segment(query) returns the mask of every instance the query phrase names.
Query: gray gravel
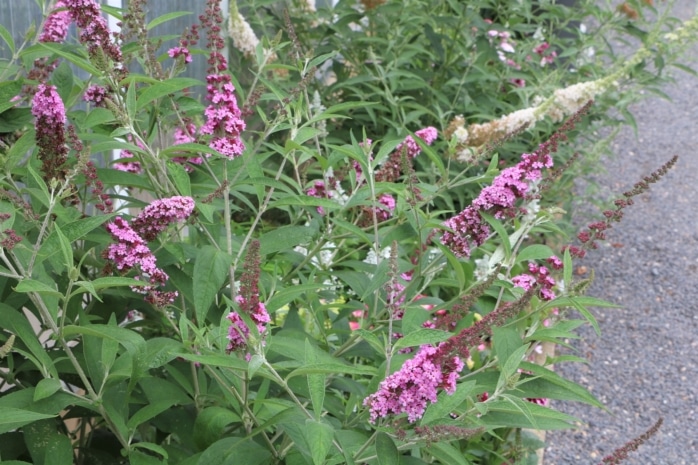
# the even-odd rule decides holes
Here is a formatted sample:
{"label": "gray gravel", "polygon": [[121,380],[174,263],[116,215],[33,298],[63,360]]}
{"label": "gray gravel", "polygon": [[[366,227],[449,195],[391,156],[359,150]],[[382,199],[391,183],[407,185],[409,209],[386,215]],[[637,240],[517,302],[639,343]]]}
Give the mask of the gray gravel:
{"label": "gray gravel", "polygon": [[[665,422],[659,432],[622,463],[669,465],[698,464],[698,207],[698,78],[681,72],[675,74],[677,84],[665,89],[674,102],[649,98],[633,108],[638,124],[639,138],[630,130],[624,131],[615,142],[613,159],[605,161],[607,171],[596,180],[619,194],[643,176],[656,169],[676,153],[680,158],[676,166],[663,180],[637,199],[636,204],[628,209],[622,222],[608,232],[608,242],[579,263],[595,270],[596,280],[590,291],[591,295],[623,305],[618,309],[599,309],[595,310],[603,335],[599,338],[590,326],[586,326],[579,332],[583,339],[574,343],[579,355],[587,359],[589,364],[562,364],[555,368],[560,374],[587,387],[608,407],[609,413],[582,404],[556,403],[556,407],[581,419],[580,430],[548,433],[544,465],[597,464],[617,447],[644,432],[661,416]],[[675,11],[678,17],[689,19],[696,7],[694,1],[680,1]],[[687,61],[698,59],[698,45],[687,51]]]}

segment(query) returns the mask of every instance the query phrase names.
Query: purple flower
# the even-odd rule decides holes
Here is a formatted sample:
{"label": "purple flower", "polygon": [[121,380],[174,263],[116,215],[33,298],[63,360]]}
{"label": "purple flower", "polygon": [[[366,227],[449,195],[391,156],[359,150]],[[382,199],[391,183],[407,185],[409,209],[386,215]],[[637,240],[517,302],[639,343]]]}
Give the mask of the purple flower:
{"label": "purple flower", "polygon": [[80,29],[80,42],[86,46],[91,56],[102,54],[118,63],[123,61],[121,50],[118,45],[112,42],[106,20],[102,17],[100,5],[94,0],[63,0],[64,5],[68,8],[70,16]]}
{"label": "purple flower", "polygon": [[192,57],[189,51],[186,47],[178,46],[172,48],[168,50],[168,54],[170,57],[175,59],[181,56],[184,58],[184,63],[192,63]]}
{"label": "purple flower", "polygon": [[[65,0],[59,0],[55,5],[55,9],[47,17],[41,33],[39,37],[39,41],[45,43],[61,43],[65,40],[71,20],[70,17],[70,12],[66,8]],[[62,8],[64,9],[60,11],[56,11]]]}
{"label": "purple flower", "polygon": [[544,266],[540,266],[532,262],[529,265],[530,274],[523,274],[513,277],[512,281],[514,285],[528,291],[536,285],[540,286],[539,294],[542,299],[548,301],[555,299],[555,293],[551,290],[556,284],[556,280],[549,275],[549,270]]}
{"label": "purple flower", "polygon": [[518,211],[515,207],[517,200],[524,198],[529,190],[529,183],[541,179],[541,169],[552,167],[553,161],[549,154],[549,147],[542,144],[540,149],[532,154],[523,154],[519,163],[512,167],[505,169],[493,180],[491,185],[484,188],[470,206],[454,217],[444,222],[444,226],[453,230],[444,232],[441,239],[442,243],[451,249],[457,257],[469,257],[473,246],[480,246],[486,241],[490,231],[489,225],[483,219],[479,212],[489,213],[498,218],[513,217]]}
{"label": "purple flower", "polygon": [[68,150],[66,143],[65,132],[66,113],[64,105],[54,86],[43,84],[39,84],[32,100],[32,113],[35,118],[36,139],[39,150],[38,157],[42,162],[42,171],[46,179],[65,179],[66,170],[64,166],[67,160]]}
{"label": "purple flower", "polygon": [[236,350],[245,348],[247,345],[247,341],[249,337],[249,329],[244,321],[237,312],[230,312],[227,317],[231,324],[228,330],[228,337],[229,343],[226,351],[231,352]]}
{"label": "purple flower", "polygon": [[132,223],[132,227],[135,232],[146,241],[150,242],[156,238],[159,233],[163,231],[171,224],[181,220],[186,220],[192,213],[196,204],[191,197],[181,196],[176,196],[154,201],[144,209]]}
{"label": "purple flower", "polygon": [[229,76],[220,74],[207,76],[208,88],[208,98],[211,103],[205,110],[206,121],[200,130],[200,134],[209,134],[213,136],[209,146],[218,151],[230,159],[241,155],[245,147],[240,137],[241,132],[245,129],[246,125],[241,116],[234,93],[235,89]]}
{"label": "purple flower", "polygon": [[[376,173],[376,180],[380,182],[394,182],[399,178],[402,171],[402,155],[404,150],[408,158],[413,158],[421,153],[421,149],[412,136],[407,136],[402,143],[398,145],[387,160]],[[438,136],[438,131],[433,127],[428,127],[414,132],[418,137],[423,140],[425,144],[430,145],[435,141]]]}
{"label": "purple flower", "polygon": [[364,405],[370,408],[370,420],[373,424],[381,417],[406,413],[409,422],[414,422],[424,414],[429,402],[433,403],[437,401],[438,389],[443,389],[449,394],[455,392],[458,373],[463,369],[464,365],[460,358],[454,356],[442,365],[435,363],[434,356],[438,353],[438,349],[432,346],[422,346],[414,358],[406,361],[400,369],[381,382],[377,392],[367,397],[364,401]]}
{"label": "purple flower", "polygon": [[133,268],[138,267],[142,273],[146,274],[151,284],[158,285],[164,285],[168,279],[167,274],[156,266],[156,261],[155,257],[147,246],[146,242],[133,230],[126,220],[120,217],[116,217],[114,221],[106,226],[108,231],[117,242],[109,245],[104,256],[114,262],[118,270],[122,272],[126,272]]}
{"label": "purple flower", "polygon": [[92,102],[98,107],[105,107],[105,99],[108,94],[107,88],[97,85],[90,85],[83,95],[83,98],[85,101]]}

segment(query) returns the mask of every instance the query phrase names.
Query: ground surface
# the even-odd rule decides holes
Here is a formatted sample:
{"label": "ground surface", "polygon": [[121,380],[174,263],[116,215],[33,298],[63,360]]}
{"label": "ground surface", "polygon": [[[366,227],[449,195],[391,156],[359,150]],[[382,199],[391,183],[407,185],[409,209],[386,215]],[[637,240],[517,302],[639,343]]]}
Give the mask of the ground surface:
{"label": "ground surface", "polygon": [[[676,72],[676,84],[665,89],[674,102],[650,98],[633,108],[638,124],[639,138],[630,130],[624,131],[614,144],[615,158],[605,162],[607,172],[596,180],[619,194],[660,166],[675,153],[680,157],[675,168],[629,209],[623,221],[608,233],[608,243],[590,254],[581,264],[596,270],[596,280],[589,294],[622,305],[620,309],[599,309],[595,312],[603,334],[599,338],[589,326],[581,331],[582,341],[573,343],[590,365],[571,364],[555,367],[561,374],[589,388],[609,408],[610,414],[585,405],[556,403],[558,407],[587,423],[580,430],[549,433],[544,465],[580,465],[597,464],[614,449],[644,432],[661,416],[665,420],[660,432],[622,463],[630,465],[698,465],[698,77]],[[681,1],[675,11],[677,16],[687,20],[697,7],[695,1]],[[698,46],[692,46],[685,57],[695,67],[698,62]]]}

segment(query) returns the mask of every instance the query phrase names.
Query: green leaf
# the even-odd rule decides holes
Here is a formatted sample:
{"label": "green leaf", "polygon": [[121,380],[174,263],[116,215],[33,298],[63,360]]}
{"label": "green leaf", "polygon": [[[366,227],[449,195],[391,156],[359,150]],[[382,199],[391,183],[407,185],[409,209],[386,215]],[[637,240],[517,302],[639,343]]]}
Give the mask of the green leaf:
{"label": "green leaf", "polygon": [[17,285],[14,289],[17,292],[28,293],[33,292],[50,295],[57,297],[63,297],[63,294],[59,292],[54,288],[42,282],[36,280],[30,279],[22,279]]}
{"label": "green leaf", "polygon": [[263,234],[260,238],[260,255],[266,255],[285,250],[292,249],[297,245],[310,243],[315,235],[315,231],[312,227],[298,226],[284,226]]}
{"label": "green leaf", "polygon": [[466,465],[473,465],[464,456],[462,452],[455,447],[445,442],[436,442],[427,447],[428,452],[439,460],[441,464]]}
{"label": "green leaf", "polygon": [[[4,111],[17,105],[18,103],[11,100],[20,94],[22,89],[23,83],[21,80],[17,80],[13,81],[7,81],[0,83],[0,113],[4,112]],[[2,34],[2,29],[0,29],[0,34]]]}
{"label": "green leaf", "polygon": [[184,11],[177,11],[175,12],[171,12],[158,17],[151,21],[145,28],[149,31],[159,25],[177,18],[180,17],[193,14],[192,12]]}
{"label": "green leaf", "polygon": [[545,398],[583,402],[605,410],[605,406],[586,389],[580,385],[564,378],[551,370],[533,363],[523,361],[520,368],[530,373],[537,378],[526,379],[526,382],[519,386],[528,398]]}
{"label": "green leaf", "polygon": [[167,162],[167,169],[170,179],[172,180],[180,195],[191,197],[191,186],[190,182],[189,175],[181,164],[171,162]]}
{"label": "green leaf", "polygon": [[62,465],[68,463],[73,463],[73,450],[71,442],[68,437],[57,432],[55,421],[46,419],[28,425],[23,428],[25,442],[30,453],[34,464],[39,465]]}
{"label": "green leaf", "polygon": [[[325,395],[325,388],[326,376],[322,373],[317,374],[308,374],[307,381],[312,404],[316,420],[319,420],[322,414]],[[306,338],[305,343],[306,356],[305,361],[306,365],[312,365],[317,364],[317,356],[315,351]]]}
{"label": "green leaf", "polygon": [[6,160],[4,168],[7,172],[11,172],[13,168],[20,164],[28,152],[32,150],[36,145],[35,136],[35,131],[33,128],[28,130],[11,146],[6,155]]}
{"label": "green leaf", "polygon": [[136,82],[131,82],[128,86],[126,94],[126,109],[129,120],[134,121],[135,119],[137,109],[136,92]]}
{"label": "green leaf", "polygon": [[[8,330],[15,334],[17,338],[21,340],[40,364],[39,368],[42,372],[48,370],[52,377],[58,379],[59,377],[51,358],[40,342],[33,328],[21,310],[17,310],[1,302],[0,303],[0,327]],[[17,347],[17,342],[14,346]]]}
{"label": "green leaf", "polygon": [[426,425],[446,419],[459,406],[467,399],[475,387],[476,381],[469,381],[457,385],[455,392],[450,395],[445,392],[441,392],[438,396],[437,402],[429,405],[420,422],[421,425]]}
{"label": "green leaf", "polygon": [[53,378],[45,378],[38,382],[34,391],[33,401],[36,402],[42,399],[49,397],[62,388],[61,382],[57,379]]}
{"label": "green leaf", "polygon": [[137,447],[155,452],[165,456],[165,459],[167,459],[167,453],[165,449],[158,445],[151,443],[141,442],[132,444],[132,449],[128,456],[130,465],[167,465],[167,460],[164,461],[150,454],[146,454],[142,452],[135,450]]}
{"label": "green leaf", "polygon": [[172,78],[152,85],[146,88],[139,96],[135,107],[139,110],[143,109],[147,105],[155,100],[168,95],[173,94],[184,89],[192,87],[203,86],[203,82],[197,79],[189,78]]}
{"label": "green leaf", "polygon": [[419,346],[429,344],[435,344],[449,339],[452,335],[451,333],[445,331],[430,329],[420,329],[397,340],[393,346],[393,352],[401,348]]}
{"label": "green leaf", "polygon": [[147,405],[138,410],[127,422],[127,427],[131,430],[135,430],[136,427],[149,420],[172,407],[174,400],[172,399],[163,399],[163,400]]}
{"label": "green leaf", "polygon": [[177,356],[186,360],[200,363],[206,365],[223,367],[245,372],[247,372],[248,366],[247,362],[233,356],[215,355],[197,355],[193,354],[177,353]]}
{"label": "green leaf", "polygon": [[69,270],[73,265],[73,253],[71,245],[66,236],[62,232],[59,227],[58,224],[54,224],[54,231],[58,239],[65,263]]}
{"label": "green leaf", "polygon": [[102,124],[111,123],[115,121],[114,115],[109,109],[103,108],[92,108],[86,116],[83,122],[82,128],[89,129]]}
{"label": "green leaf", "polygon": [[[70,244],[84,237],[90,232],[97,228],[115,216],[115,214],[101,214],[78,220],[61,226],[61,231],[65,236]],[[38,254],[41,260],[49,259],[60,252],[60,240],[55,232],[56,231],[52,231],[48,238],[44,242],[41,247]]]}
{"label": "green leaf", "polygon": [[92,75],[98,76],[102,73],[88,61],[85,58],[74,53],[75,49],[71,46],[63,45],[52,43],[39,42],[37,45],[63,58]]}
{"label": "green leaf", "polygon": [[516,258],[516,263],[522,262],[533,261],[537,260],[546,259],[550,257],[554,254],[553,250],[549,247],[545,245],[539,244],[534,244],[524,248]]}
{"label": "green leaf", "polygon": [[308,419],[305,423],[305,427],[303,431],[314,465],[322,465],[332,445],[333,436],[334,432],[332,427],[319,421]]}
{"label": "green leaf", "polygon": [[15,43],[13,39],[12,35],[1,23],[0,25],[0,37],[6,42],[9,47],[12,54],[13,55],[15,54],[16,50]]}
{"label": "green leaf", "polygon": [[500,390],[517,372],[517,370],[522,362],[528,348],[528,345],[523,345],[513,351],[505,361],[499,360],[500,375],[497,386],[497,390]]}
{"label": "green leaf", "polygon": [[375,441],[376,453],[379,465],[398,465],[400,462],[400,457],[399,452],[392,438],[384,432],[378,432]]}
{"label": "green leaf", "polygon": [[138,175],[131,173],[109,168],[104,169],[97,169],[97,173],[100,180],[107,186],[111,186],[134,187],[145,190],[151,190],[152,188],[147,176]]}
{"label": "green leaf", "polygon": [[58,67],[52,74],[51,79],[56,87],[58,93],[60,97],[64,102],[68,102],[72,92],[74,77],[71,69],[67,62],[62,61]]}
{"label": "green leaf", "polygon": [[285,378],[288,380],[297,376],[312,374],[343,374],[366,375],[375,375],[376,371],[375,367],[355,365],[348,365],[337,362],[338,363],[319,363],[311,365],[307,365],[294,370]]}
{"label": "green leaf", "polygon": [[228,275],[230,266],[232,262],[232,257],[210,245],[201,248],[196,258],[193,273],[193,298],[197,322],[200,327],[205,325],[205,319],[210,306],[213,304],[218,292]]}
{"label": "green leaf", "polygon": [[575,418],[547,407],[518,399],[515,406],[510,400],[497,400],[487,403],[488,407],[488,413],[480,418],[481,422],[486,425],[501,427],[526,428],[533,428],[541,430],[551,430],[566,429],[574,427]]}
{"label": "green leaf", "polygon": [[321,284],[307,283],[309,284],[301,284],[284,288],[277,292],[267,300],[266,307],[269,313],[271,313],[281,308],[290,302],[307,293],[311,294],[325,287]]}
{"label": "green leaf", "polygon": [[269,463],[272,454],[265,448],[250,439],[246,439],[238,437],[228,437],[217,441],[204,451],[197,462],[197,465],[261,465]]}
{"label": "green leaf", "polygon": [[515,327],[510,325],[511,326],[498,327],[496,326],[492,328],[493,335],[492,338],[494,345],[494,352],[501,364],[503,364],[510,358],[513,353],[523,345],[523,343],[518,331]]}
{"label": "green leaf", "polygon": [[563,277],[564,283],[566,288],[571,288],[573,280],[572,281],[573,269],[573,265],[572,260],[568,247],[568,249],[565,249],[563,257]]}
{"label": "green leaf", "polygon": [[51,418],[55,417],[57,415],[50,415],[42,414],[31,411],[8,407],[0,407],[0,434],[8,432],[39,420]]}
{"label": "green leaf", "polygon": [[493,217],[492,215],[479,211],[480,214],[487,222],[496,231],[500,238],[501,244],[504,248],[505,258],[507,262],[509,261],[512,253],[511,246],[511,242],[509,236],[501,222]]}

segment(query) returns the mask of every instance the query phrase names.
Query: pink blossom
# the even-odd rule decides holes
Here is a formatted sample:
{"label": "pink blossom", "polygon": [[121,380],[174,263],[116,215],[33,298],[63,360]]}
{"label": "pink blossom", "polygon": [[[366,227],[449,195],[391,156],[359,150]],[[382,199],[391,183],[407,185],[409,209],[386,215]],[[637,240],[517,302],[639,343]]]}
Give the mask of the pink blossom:
{"label": "pink blossom", "polygon": [[383,194],[378,198],[378,202],[384,207],[375,209],[378,221],[384,221],[392,217],[396,204],[395,200],[393,196],[389,194]]}
{"label": "pink blossom", "polygon": [[529,265],[529,270],[530,274],[523,274],[513,277],[512,281],[516,287],[520,287],[526,291],[537,285],[541,287],[539,293],[541,299],[548,301],[555,299],[555,293],[551,290],[556,284],[555,279],[549,275],[549,270],[544,266],[540,266],[532,262]]}
{"label": "pink blossom", "polygon": [[[395,152],[400,153],[403,147],[407,147],[407,153],[408,157],[413,158],[421,153],[421,149],[419,146],[411,136],[407,136],[404,141],[395,148]],[[427,127],[415,132],[416,136],[423,140],[425,144],[430,145],[435,141],[438,136],[438,132],[436,128],[432,127]]]}
{"label": "pink blossom", "polygon": [[195,202],[191,197],[183,196],[175,196],[168,198],[160,199],[154,201],[144,209],[132,223],[132,228],[140,237],[149,242],[155,239],[159,233],[165,230],[169,225],[181,220],[187,220],[193,211],[195,206]]}
{"label": "pink blossom", "polygon": [[236,350],[245,348],[247,345],[247,341],[249,337],[249,329],[244,321],[237,312],[230,312],[227,317],[230,320],[231,324],[228,330],[228,337],[229,343],[226,351],[231,352]]}
{"label": "pink blossom", "polygon": [[69,11],[65,9],[66,6],[63,0],[59,0],[55,5],[55,8],[47,17],[40,35],[39,38],[39,42],[48,43],[61,43],[65,40],[71,20]]}
{"label": "pink blossom", "polygon": [[400,369],[381,382],[378,391],[365,399],[363,404],[370,409],[370,422],[375,423],[378,418],[405,413],[409,422],[414,422],[423,415],[428,403],[433,403],[437,401],[438,389],[443,389],[449,394],[453,394],[456,389],[457,374],[465,367],[459,357],[452,357],[442,365],[435,363],[434,358],[438,349],[429,345],[421,347],[414,358],[406,361]]}
{"label": "pink blossom", "polygon": [[170,57],[175,59],[181,56],[184,58],[184,63],[192,63],[192,57],[187,47],[178,46],[172,48],[168,50],[168,54]]}
{"label": "pink blossom", "polygon": [[65,165],[67,161],[68,149],[66,144],[65,133],[66,114],[64,105],[54,86],[43,84],[38,85],[32,101],[32,114],[35,118],[36,140],[39,149],[38,157],[42,162],[42,169],[45,179],[64,179],[66,172]]}
{"label": "pink blossom", "polygon": [[119,271],[126,272],[133,268],[139,267],[140,271],[149,276],[149,282],[156,285],[163,285],[168,279],[167,274],[156,266],[156,260],[154,256],[143,239],[132,229],[128,222],[120,217],[116,217],[114,221],[106,225],[108,231],[117,242],[109,245],[104,256],[113,261]]}
{"label": "pink blossom", "polygon": [[83,95],[83,98],[85,101],[92,102],[98,107],[105,107],[105,99],[108,94],[107,89],[102,86],[96,85],[90,85]]}
{"label": "pink blossom", "polygon": [[207,79],[208,85],[208,99],[212,102],[205,110],[206,121],[200,130],[201,134],[209,134],[213,136],[209,146],[231,159],[241,155],[245,147],[240,137],[241,132],[245,129],[246,125],[241,116],[241,112],[237,105],[237,101],[234,93],[235,89],[228,75],[209,75]]}
{"label": "pink blossom", "polygon": [[[229,343],[226,351],[230,352],[247,347],[250,332],[249,328],[240,315],[236,312],[230,312],[227,318],[231,321],[231,325],[228,330],[228,337]],[[270,317],[263,303],[257,302],[255,307],[249,314],[250,318],[256,325],[257,331],[261,336],[266,332],[266,323],[270,323]],[[235,300],[244,310],[247,306],[244,297],[238,295]]]}
{"label": "pink blossom", "polygon": [[523,154],[519,163],[513,167],[507,168],[500,173],[492,182],[490,186],[484,188],[470,206],[452,218],[444,222],[444,226],[452,230],[444,232],[441,239],[442,243],[451,249],[456,256],[463,257],[469,257],[473,246],[483,245],[490,233],[490,228],[479,212],[487,212],[498,218],[514,217],[518,210],[514,207],[517,200],[525,197],[529,189],[529,182],[539,180],[541,176],[541,168],[550,168],[553,164],[552,158],[549,154],[550,146],[542,143],[538,150],[531,154]]}
{"label": "pink blossom", "polygon": [[121,50],[118,45],[111,40],[111,35],[106,20],[102,15],[100,5],[94,0],[63,0],[64,5],[68,8],[72,20],[76,22],[77,26],[81,29],[80,34],[80,42],[86,45],[91,56],[102,54],[109,58],[115,62],[120,63],[123,61]]}

